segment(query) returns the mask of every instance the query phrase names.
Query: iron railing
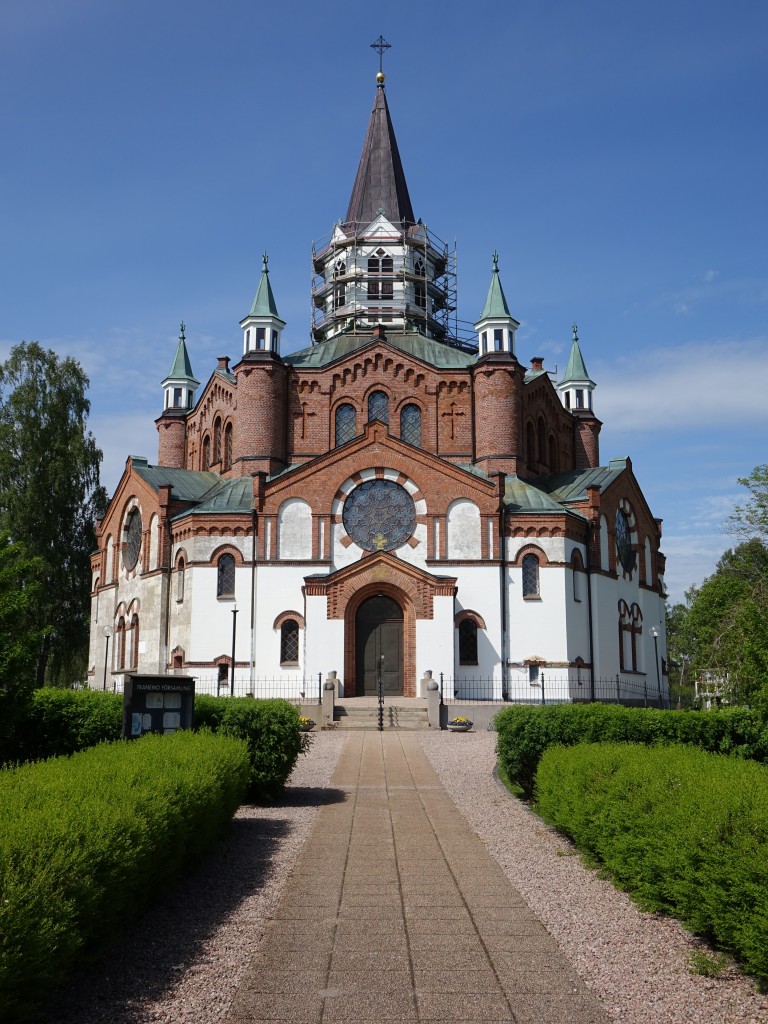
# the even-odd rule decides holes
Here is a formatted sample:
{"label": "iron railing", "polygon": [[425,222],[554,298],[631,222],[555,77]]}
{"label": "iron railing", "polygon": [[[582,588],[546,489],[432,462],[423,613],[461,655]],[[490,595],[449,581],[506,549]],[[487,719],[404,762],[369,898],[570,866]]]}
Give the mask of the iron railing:
{"label": "iron railing", "polygon": [[619,676],[591,680],[587,677],[557,676],[540,672],[536,679],[512,679],[505,683],[501,678],[485,677],[453,677],[439,673],[441,704],[491,703],[506,704],[514,703],[525,704],[582,703],[595,701],[599,702],[651,707],[669,707],[668,692],[645,679],[636,679]]}
{"label": "iron railing", "polygon": [[[231,691],[231,677],[220,678],[216,675],[197,675],[193,668],[179,673],[194,677],[196,695],[251,697],[258,699],[280,698],[296,705],[322,703],[322,673],[310,677],[296,676],[264,677],[260,676],[250,680],[246,677],[235,677],[233,695]],[[123,677],[115,675],[115,691],[123,692]]]}

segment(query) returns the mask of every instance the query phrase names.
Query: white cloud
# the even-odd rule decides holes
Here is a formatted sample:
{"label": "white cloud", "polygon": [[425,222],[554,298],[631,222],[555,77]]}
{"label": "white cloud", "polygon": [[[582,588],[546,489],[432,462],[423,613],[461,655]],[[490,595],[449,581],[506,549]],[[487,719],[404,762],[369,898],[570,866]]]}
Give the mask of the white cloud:
{"label": "white cloud", "polygon": [[700,585],[706,577],[712,574],[721,555],[733,543],[721,533],[710,533],[702,532],[694,535],[680,534],[665,534],[662,541],[662,548],[667,560],[667,571],[665,579],[669,594],[668,601],[669,605],[684,601],[684,592],[694,585]]}
{"label": "white cloud", "polygon": [[689,344],[672,348],[646,348],[595,368],[595,379],[600,386],[595,401],[600,418],[610,423],[612,429],[667,434],[673,429],[711,429],[715,423],[733,422],[742,425],[768,425],[768,404],[765,400],[764,383],[768,376],[768,336],[741,341],[729,339]]}

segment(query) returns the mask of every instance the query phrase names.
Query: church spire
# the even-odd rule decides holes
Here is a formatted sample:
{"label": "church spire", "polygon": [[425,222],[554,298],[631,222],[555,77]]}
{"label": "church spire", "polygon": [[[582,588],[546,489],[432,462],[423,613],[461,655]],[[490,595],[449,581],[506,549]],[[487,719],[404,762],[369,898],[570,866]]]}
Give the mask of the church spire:
{"label": "church spire", "polygon": [[[370,224],[380,212],[393,224],[415,222],[413,210],[385,94],[384,74],[380,67],[376,77],[377,83],[376,95],[346,216],[346,223]],[[373,47],[381,49],[389,46],[381,39]]]}

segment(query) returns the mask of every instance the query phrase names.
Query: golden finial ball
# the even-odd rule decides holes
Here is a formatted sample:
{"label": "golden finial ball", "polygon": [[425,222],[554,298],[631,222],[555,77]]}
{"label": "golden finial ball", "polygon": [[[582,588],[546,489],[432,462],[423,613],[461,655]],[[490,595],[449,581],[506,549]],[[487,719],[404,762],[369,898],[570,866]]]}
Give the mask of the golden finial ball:
{"label": "golden finial ball", "polygon": [[383,72],[379,71],[376,75],[376,80],[379,85],[383,84],[385,80],[385,76]]}

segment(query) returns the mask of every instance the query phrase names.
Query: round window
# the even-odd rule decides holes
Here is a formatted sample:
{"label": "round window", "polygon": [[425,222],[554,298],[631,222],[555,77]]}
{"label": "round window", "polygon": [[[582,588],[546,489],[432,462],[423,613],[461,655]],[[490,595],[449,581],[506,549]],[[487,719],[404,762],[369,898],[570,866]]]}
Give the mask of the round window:
{"label": "round window", "polygon": [[362,483],[349,494],[344,503],[342,518],[345,529],[354,542],[366,550],[393,550],[403,545],[413,533],[416,523],[415,504],[410,494],[400,485],[392,481],[377,479]]}
{"label": "round window", "polygon": [[134,508],[129,515],[126,527],[126,534],[123,557],[125,568],[129,571],[133,570],[137,564],[141,550],[142,538],[142,526],[141,515],[138,509]]}
{"label": "round window", "polygon": [[628,518],[626,512],[622,509],[618,509],[616,516],[616,539],[617,549],[620,561],[623,568],[626,573],[631,573],[635,566],[636,554],[632,547],[631,536],[631,530]]}

